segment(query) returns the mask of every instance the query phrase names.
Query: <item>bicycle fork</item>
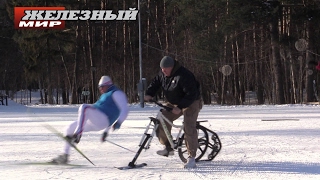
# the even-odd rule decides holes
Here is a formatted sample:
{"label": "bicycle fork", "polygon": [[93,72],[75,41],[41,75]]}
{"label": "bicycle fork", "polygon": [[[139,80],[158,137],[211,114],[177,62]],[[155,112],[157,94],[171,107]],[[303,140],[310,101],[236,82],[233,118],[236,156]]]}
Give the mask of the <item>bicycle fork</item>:
{"label": "bicycle fork", "polygon": [[[133,159],[128,165],[128,166],[133,167],[135,167],[135,163],[140,154],[143,149],[148,149],[150,148],[150,144],[155,134],[156,130],[157,129],[159,125],[159,121],[155,118],[151,117],[148,118],[150,118],[150,122],[148,126],[147,126],[145,131],[143,135],[139,144],[139,148],[136,154]],[[151,130],[151,134],[150,132]]]}
{"label": "bicycle fork", "polygon": [[[178,128],[180,128],[180,130],[178,136],[179,138],[182,131],[184,125],[180,126],[175,125],[162,115],[162,113],[159,113],[157,117],[158,118],[149,117],[150,119],[150,121],[143,135],[139,144],[140,147],[139,148],[136,154],[133,159],[129,164],[128,166],[133,167],[135,166],[135,163],[140,154],[143,149],[148,149],[150,148],[150,144],[156,132],[156,131],[160,124],[161,124],[168,139],[170,144],[173,149],[176,149],[177,147],[180,143],[174,142],[172,138],[171,134],[168,129],[164,121],[168,122],[171,126]],[[174,145],[176,144],[177,146]]]}

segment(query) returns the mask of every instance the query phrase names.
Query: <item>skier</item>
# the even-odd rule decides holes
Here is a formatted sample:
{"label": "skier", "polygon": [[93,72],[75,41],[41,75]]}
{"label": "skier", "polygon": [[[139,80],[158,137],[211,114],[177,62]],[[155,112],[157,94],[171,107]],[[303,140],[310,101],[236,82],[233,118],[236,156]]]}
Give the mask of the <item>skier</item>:
{"label": "skier", "polygon": [[[168,119],[172,122],[177,119],[182,115],[184,115],[184,123],[185,139],[189,156],[187,162],[184,166],[184,168],[195,168],[196,166],[195,159],[198,146],[198,137],[197,133],[196,124],[198,114],[202,107],[202,101],[200,95],[200,86],[198,82],[195,78],[192,72],[187,69],[179,64],[179,62],[175,60],[168,56],[164,56],[160,62],[161,72],[156,76],[154,78],[149,86],[148,86],[144,100],[149,101],[155,96],[158,90],[162,87],[163,92],[168,102],[166,106],[173,107],[171,112],[164,110],[161,113]],[[160,125],[156,132],[156,134],[161,144],[165,145],[165,149],[157,151],[158,155],[166,156],[173,155],[174,152],[162,127]],[[172,127],[167,123],[166,124],[170,133]]]}
{"label": "skier", "polygon": [[[127,117],[128,113],[128,107],[127,98],[124,92],[115,86],[109,76],[102,76],[98,84],[101,95],[99,99],[93,105],[87,104],[83,104],[79,107],[78,112],[78,116],[77,120],[71,123],[67,128],[65,132],[65,136],[69,139],[69,142],[74,143],[79,143],[81,137],[83,132],[94,131],[99,131],[104,129],[101,140],[103,142],[107,139],[109,129],[115,130],[119,129],[121,125]],[[64,164],[68,163],[69,159],[70,151],[70,143],[66,142],[63,152],[63,154],[51,160],[52,163],[60,164]]]}

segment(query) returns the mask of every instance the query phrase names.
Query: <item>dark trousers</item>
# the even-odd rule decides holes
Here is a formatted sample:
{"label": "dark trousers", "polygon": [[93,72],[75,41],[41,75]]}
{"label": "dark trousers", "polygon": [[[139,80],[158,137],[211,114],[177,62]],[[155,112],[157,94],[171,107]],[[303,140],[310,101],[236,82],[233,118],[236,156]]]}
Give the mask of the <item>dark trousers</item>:
{"label": "dark trousers", "polygon": [[[165,110],[162,111],[162,113],[166,118],[172,122],[177,119],[182,115],[184,115],[184,136],[189,155],[191,157],[195,157],[198,146],[198,135],[196,127],[196,123],[198,116],[199,113],[202,107],[202,101],[200,100],[195,100],[189,107],[182,109],[181,113],[177,115]],[[158,138],[160,143],[167,146],[170,146],[168,139],[162,127],[160,123],[160,125],[156,132]],[[170,132],[171,132],[172,126],[170,125],[166,122],[167,127],[169,131]],[[169,104],[166,105],[170,107],[172,107],[175,105]]]}

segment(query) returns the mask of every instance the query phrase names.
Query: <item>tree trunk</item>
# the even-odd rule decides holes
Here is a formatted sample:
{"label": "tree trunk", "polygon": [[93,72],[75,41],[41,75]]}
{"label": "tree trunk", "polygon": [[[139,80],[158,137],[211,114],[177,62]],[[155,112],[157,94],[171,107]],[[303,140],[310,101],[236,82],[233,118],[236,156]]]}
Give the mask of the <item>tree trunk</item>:
{"label": "tree trunk", "polygon": [[47,80],[47,92],[48,104],[52,104],[54,103],[53,101],[52,86],[51,69],[51,64],[52,60],[53,59],[49,58],[50,51],[49,53],[50,49],[50,45],[49,38],[48,39],[47,37],[46,42],[48,53],[47,52],[48,57],[46,58],[47,70],[46,78]]}
{"label": "tree trunk", "polygon": [[275,93],[274,91],[275,97],[275,103],[278,104],[284,104],[285,102],[283,84],[284,84],[283,80],[283,76],[281,68],[281,61],[279,49],[279,42],[278,19],[276,16],[271,23],[269,23],[270,30],[270,34],[272,55],[272,65],[274,74],[275,86]]}
{"label": "tree trunk", "polygon": [[[239,97],[239,88],[238,84],[239,78],[238,80],[239,75],[237,69],[237,61],[236,63],[237,55],[237,47],[236,42],[237,44],[236,40],[234,41],[233,41],[231,46],[232,54],[232,59],[233,79],[233,92],[234,104],[238,105],[240,104]],[[231,35],[230,39],[236,38],[232,36]]]}
{"label": "tree trunk", "polygon": [[[264,104],[263,87],[262,82],[262,78],[260,69],[261,65],[258,61],[255,61],[255,81],[255,89],[257,98],[257,102],[260,106],[260,104]],[[255,60],[259,59],[258,52],[258,40],[256,34],[256,27],[254,24],[253,36],[254,54],[254,58]],[[263,42],[263,33],[261,29],[261,42]],[[262,50],[259,51],[262,53]]]}
{"label": "tree trunk", "polygon": [[[126,75],[127,73],[126,66],[127,60],[126,62],[127,55],[125,54],[127,54],[126,50],[127,44],[127,33],[126,22],[123,22],[123,29],[122,27],[123,35],[123,89],[125,93],[128,87],[127,86],[128,83],[125,82],[127,82]],[[125,1],[123,1],[123,9],[127,8],[126,7]]]}
{"label": "tree trunk", "polygon": [[95,63],[93,58],[92,49],[92,39],[93,37],[92,32],[92,28],[91,23],[88,19],[87,22],[87,33],[88,51],[88,55],[90,63],[91,79],[91,94],[90,92],[91,97],[90,102],[92,103],[96,101],[96,86],[97,86],[95,78],[96,68]]}
{"label": "tree trunk", "polygon": [[[316,73],[314,72],[311,74],[310,75],[308,70],[306,72],[306,102],[312,102],[316,101],[314,88],[313,87],[313,83],[315,76]],[[311,21],[309,21],[307,25],[308,25],[307,32],[306,30],[307,46],[306,50],[313,49],[313,38],[312,36],[314,31],[313,28],[313,22]],[[306,51],[306,65],[307,69],[311,69],[307,63],[314,60],[313,54],[309,51]]]}
{"label": "tree trunk", "polygon": [[79,95],[77,91],[78,87],[78,75],[79,77],[78,68],[78,62],[82,61],[81,60],[81,40],[82,39],[81,32],[81,28],[79,20],[77,23],[76,32],[76,43],[75,50],[76,50],[74,59],[73,76],[73,81],[71,84],[71,88],[70,86],[71,92],[71,104],[75,104],[79,103],[78,100]]}

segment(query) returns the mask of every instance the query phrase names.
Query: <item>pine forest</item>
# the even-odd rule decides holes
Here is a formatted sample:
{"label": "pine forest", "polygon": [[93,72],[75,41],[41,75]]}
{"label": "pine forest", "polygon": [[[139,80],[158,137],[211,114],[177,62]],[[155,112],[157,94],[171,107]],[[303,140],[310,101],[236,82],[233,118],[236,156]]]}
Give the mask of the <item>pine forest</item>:
{"label": "pine forest", "polygon": [[[249,91],[255,98],[255,104],[293,104],[319,101],[318,97],[320,85],[320,72],[317,68],[320,55],[320,18],[320,0],[179,0],[56,0],[0,0],[0,94],[6,94],[13,99],[15,92],[22,90],[29,92],[38,90],[41,95],[40,103],[61,104],[93,103],[99,98],[98,83],[101,76],[106,75],[110,76],[118,87],[124,90],[130,103],[139,103],[139,91],[137,87],[144,77],[148,84],[160,70],[159,63],[163,56],[171,56],[194,73],[201,85],[201,93],[205,104],[238,105],[245,104]],[[112,10],[115,14],[123,10],[135,9],[139,12],[135,20],[84,20],[66,21],[64,29],[15,29],[14,24],[14,7],[63,7],[67,10]]]}

